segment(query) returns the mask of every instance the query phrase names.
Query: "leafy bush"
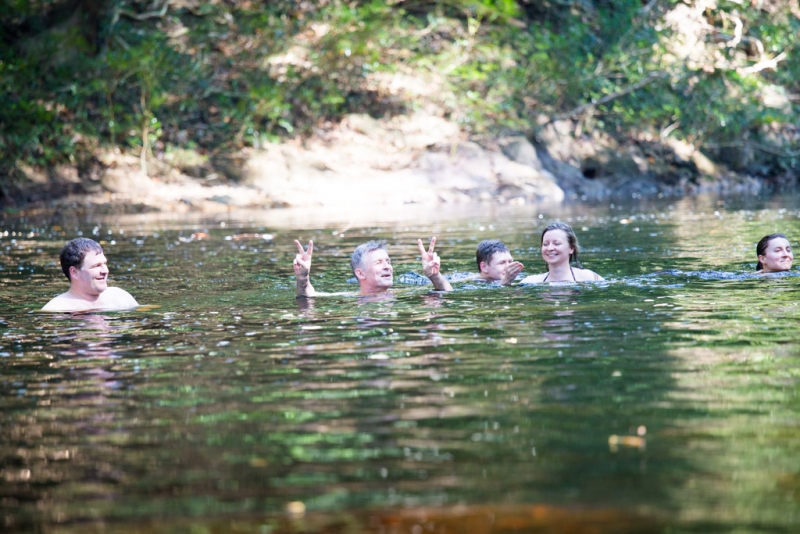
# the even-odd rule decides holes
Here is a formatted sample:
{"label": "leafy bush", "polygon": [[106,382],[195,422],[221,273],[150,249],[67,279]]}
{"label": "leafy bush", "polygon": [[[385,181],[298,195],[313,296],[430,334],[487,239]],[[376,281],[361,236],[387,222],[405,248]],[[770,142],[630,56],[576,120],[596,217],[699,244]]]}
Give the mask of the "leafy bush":
{"label": "leafy bush", "polygon": [[[529,0],[367,0],[270,1],[235,0],[173,5],[156,0],[82,0],[76,3],[65,0],[7,1],[0,19],[0,85],[0,160],[6,169],[21,163],[47,166],[87,159],[98,146],[118,146],[136,153],[144,149],[157,154],[175,148],[193,148],[205,153],[220,153],[292,135],[304,135],[351,112],[401,113],[422,105],[435,106],[476,136],[511,130],[533,135],[543,121],[566,118],[622,136],[645,131],[678,136],[699,146],[758,141],[791,153],[790,136],[775,134],[792,125],[800,64],[792,53],[800,23],[789,6],[769,1],[760,8],[736,2],[720,2],[716,11],[695,14],[706,22],[685,35],[670,20],[670,12],[694,9],[694,4],[595,0],[536,2]],[[438,85],[430,94],[411,97],[387,92],[376,80],[396,73],[414,76]],[[788,95],[784,106],[765,106],[765,93]],[[675,52],[688,35],[698,37],[686,58]],[[783,168],[794,166],[794,158],[783,158]]]}

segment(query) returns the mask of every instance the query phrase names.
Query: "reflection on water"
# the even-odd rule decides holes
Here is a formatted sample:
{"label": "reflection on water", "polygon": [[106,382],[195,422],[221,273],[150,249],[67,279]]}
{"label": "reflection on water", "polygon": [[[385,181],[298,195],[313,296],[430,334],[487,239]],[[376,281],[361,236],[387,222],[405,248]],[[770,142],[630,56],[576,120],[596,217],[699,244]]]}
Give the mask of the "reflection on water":
{"label": "reflection on water", "polygon": [[[367,228],[336,221],[305,226],[295,214],[288,225],[252,214],[230,214],[227,219],[187,221],[146,218],[60,221],[58,229],[44,220],[6,217],[0,230],[0,522],[8,531],[223,532],[796,532],[800,526],[798,361],[799,275],[764,277],[752,275],[755,241],[774,230],[800,237],[799,207],[786,200],[689,199],[665,204],[550,209],[518,208],[380,221]],[[609,280],[604,283],[502,288],[466,282],[444,295],[416,283],[416,238],[435,234],[445,273],[472,272],[476,242],[488,237],[502,238],[531,273],[539,270],[538,232],[556,216],[578,229],[586,265]],[[150,306],[134,312],[72,315],[39,314],[35,311],[66,286],[55,263],[61,244],[79,231],[104,241],[113,281]],[[355,245],[373,237],[387,238],[398,276],[397,288],[387,298],[295,298],[291,266],[294,238],[315,239],[314,284],[331,291],[352,291],[347,257]]]}

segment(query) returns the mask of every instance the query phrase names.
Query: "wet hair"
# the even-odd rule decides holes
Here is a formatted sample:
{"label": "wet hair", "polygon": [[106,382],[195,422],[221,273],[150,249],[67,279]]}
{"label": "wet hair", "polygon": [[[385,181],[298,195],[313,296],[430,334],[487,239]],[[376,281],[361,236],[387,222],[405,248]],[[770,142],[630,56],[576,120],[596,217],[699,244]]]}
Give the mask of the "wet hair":
{"label": "wet hair", "polygon": [[387,244],[385,240],[372,240],[374,241],[369,241],[358,246],[351,255],[351,267],[354,274],[357,268],[361,268],[364,256],[376,250],[382,250],[388,252],[387,248]]}
{"label": "wet hair", "polygon": [[[780,233],[775,233],[763,237],[757,244],[756,249],[757,257],[765,254],[771,240],[778,238],[788,239],[784,234]],[[756,271],[759,271],[763,269],[763,264],[757,260]]]}
{"label": "wet hair", "polygon": [[541,237],[540,247],[542,244],[546,233],[553,230],[560,230],[564,231],[567,237],[569,246],[574,250],[570,256],[570,262],[574,261],[577,267],[582,268],[583,267],[578,258],[579,248],[578,241],[576,235],[571,227],[565,223],[561,222],[555,222],[548,225],[544,230]]}
{"label": "wet hair", "polygon": [[87,253],[94,252],[98,254],[102,254],[103,250],[100,244],[91,239],[81,237],[69,241],[62,249],[59,257],[62,270],[67,279],[71,281],[69,271],[72,266],[80,268]]}
{"label": "wet hair", "polygon": [[509,252],[508,247],[502,242],[498,240],[484,240],[477,245],[476,254],[476,261],[479,271],[481,262],[490,263],[494,254],[500,252]]}

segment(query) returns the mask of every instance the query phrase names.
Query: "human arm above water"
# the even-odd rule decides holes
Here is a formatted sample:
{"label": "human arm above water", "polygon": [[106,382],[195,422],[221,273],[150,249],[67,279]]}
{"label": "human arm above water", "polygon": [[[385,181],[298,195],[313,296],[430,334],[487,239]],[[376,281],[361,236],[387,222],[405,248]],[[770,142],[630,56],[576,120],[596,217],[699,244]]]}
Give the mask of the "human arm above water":
{"label": "human arm above water", "polygon": [[293,267],[296,277],[297,288],[296,291],[298,296],[311,297],[317,294],[310,281],[310,276],[311,262],[313,251],[313,240],[309,240],[308,247],[306,251],[298,240],[294,240],[298,251],[293,263]]}
{"label": "human arm above water", "polygon": [[423,274],[430,279],[433,284],[435,289],[439,291],[452,291],[452,287],[450,283],[440,272],[441,261],[438,255],[434,251],[436,241],[436,237],[432,237],[428,250],[426,251],[421,239],[418,239],[418,245],[422,261],[422,266]]}
{"label": "human arm above water", "polygon": [[520,261],[516,261],[509,264],[506,268],[500,281],[500,284],[504,286],[511,284],[522,271],[524,269],[524,265]]}

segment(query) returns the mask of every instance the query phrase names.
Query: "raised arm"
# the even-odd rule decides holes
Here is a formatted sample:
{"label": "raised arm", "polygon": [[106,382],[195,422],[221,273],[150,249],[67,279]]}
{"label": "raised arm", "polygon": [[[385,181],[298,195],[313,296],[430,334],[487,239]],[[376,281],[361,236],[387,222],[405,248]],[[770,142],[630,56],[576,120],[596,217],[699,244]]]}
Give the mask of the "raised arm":
{"label": "raised arm", "polygon": [[515,261],[507,265],[507,266],[500,281],[500,284],[505,286],[511,284],[522,271],[524,266],[520,261]]}
{"label": "raised arm", "polygon": [[428,250],[426,251],[420,238],[418,240],[418,245],[422,261],[422,265],[423,273],[430,279],[433,284],[435,289],[439,291],[452,291],[452,287],[448,280],[440,273],[440,258],[434,251],[436,241],[436,237],[432,237]]}
{"label": "raised arm", "polygon": [[310,297],[317,295],[310,281],[310,276],[311,262],[313,251],[313,240],[309,241],[307,250],[305,250],[299,240],[295,240],[298,251],[293,263],[293,268],[296,276],[297,288],[297,296]]}

